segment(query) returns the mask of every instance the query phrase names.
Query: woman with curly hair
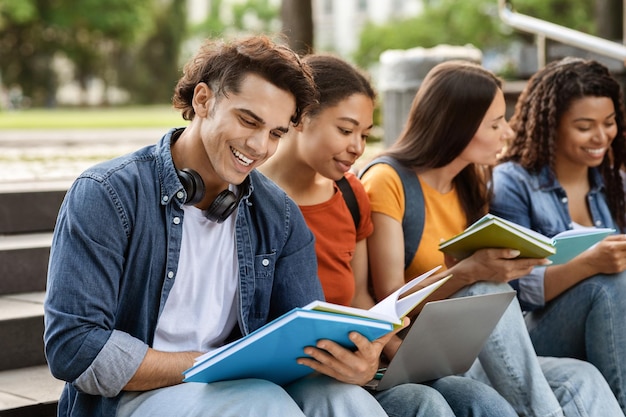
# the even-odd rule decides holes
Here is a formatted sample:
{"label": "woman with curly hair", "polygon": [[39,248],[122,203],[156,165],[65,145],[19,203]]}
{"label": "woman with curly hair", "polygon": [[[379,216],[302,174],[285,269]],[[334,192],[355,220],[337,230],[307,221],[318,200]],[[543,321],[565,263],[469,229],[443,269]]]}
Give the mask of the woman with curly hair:
{"label": "woman with curly hair", "polygon": [[607,379],[622,408],[626,412],[626,367],[622,360],[626,355],[626,242],[625,198],[621,170],[626,160],[624,108],[621,87],[605,66],[595,61],[575,58],[565,58],[549,64],[533,76],[520,96],[510,124],[515,133],[493,174],[494,193],[489,211],[548,236],[572,229],[597,228],[614,228],[617,232],[565,264],[535,267],[531,274],[513,282],[523,308],[528,311],[526,318],[532,340],[538,355],[584,359],[595,365]]}
{"label": "woman with curly hair", "polygon": [[[487,212],[490,199],[490,171],[503,147],[513,134],[505,119],[505,100],[500,79],[479,65],[464,61],[447,61],[437,65],[428,73],[415,96],[404,128],[398,139],[383,155],[395,163],[377,163],[362,171],[361,178],[369,197],[374,230],[367,242],[371,278],[375,295],[379,299],[396,290],[413,277],[438,265],[443,265],[444,272],[438,273],[434,277],[451,274],[451,278],[432,294],[431,300],[511,291],[508,281],[525,276],[538,266],[549,264],[546,260],[519,258],[519,251],[506,248],[484,248],[463,259],[454,259],[438,250],[439,241],[455,236]],[[474,378],[490,385],[511,404],[518,415],[528,417],[616,416],[620,414],[619,406],[606,382],[598,370],[590,364],[577,359],[537,357],[528,333],[519,303],[514,299],[485,344],[477,360],[465,377]],[[405,243],[417,235],[417,245],[408,249]],[[406,187],[405,177],[418,183],[417,187]],[[422,220],[421,234],[411,227]],[[422,198],[414,198],[421,189]]]}

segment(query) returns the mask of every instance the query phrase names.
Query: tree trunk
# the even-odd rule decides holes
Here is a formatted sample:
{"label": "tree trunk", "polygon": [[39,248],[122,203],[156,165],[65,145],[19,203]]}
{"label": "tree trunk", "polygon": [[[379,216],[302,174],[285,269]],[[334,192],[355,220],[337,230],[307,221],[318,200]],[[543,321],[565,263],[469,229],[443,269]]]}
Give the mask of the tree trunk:
{"label": "tree trunk", "polygon": [[594,5],[595,25],[597,29],[597,36],[614,41],[621,41],[623,34],[622,30],[623,8],[623,0],[595,0]]}
{"label": "tree trunk", "polygon": [[282,0],[281,11],[282,27],[282,31],[287,37],[289,46],[299,54],[304,55],[313,52],[313,30],[312,7],[312,0]]}

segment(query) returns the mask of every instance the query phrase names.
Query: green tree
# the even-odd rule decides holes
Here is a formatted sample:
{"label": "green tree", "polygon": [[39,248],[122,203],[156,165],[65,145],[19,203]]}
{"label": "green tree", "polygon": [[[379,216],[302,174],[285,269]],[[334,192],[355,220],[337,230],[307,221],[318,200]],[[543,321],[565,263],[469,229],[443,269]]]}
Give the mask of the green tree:
{"label": "green tree", "polygon": [[[440,0],[425,2],[424,12],[416,17],[380,25],[368,23],[362,32],[359,47],[355,54],[355,61],[360,65],[366,67],[377,61],[384,50],[423,47],[427,48],[442,44],[460,45],[471,44],[481,49],[500,46],[514,39],[532,39],[532,35],[514,32],[500,21],[497,12],[497,2],[493,0]],[[586,0],[515,0],[513,4],[518,12],[588,33],[595,33],[593,14],[593,3]]]}
{"label": "green tree", "polygon": [[237,3],[233,5],[234,26],[239,30],[246,31],[252,30],[256,32],[270,32],[274,31],[278,22],[279,15],[279,11],[278,7],[273,5],[269,0],[247,0],[241,4]]}
{"label": "green tree", "polygon": [[78,2],[65,1],[64,11],[55,16],[52,23],[66,28],[64,41],[61,46],[63,51],[75,66],[75,77],[84,91],[87,88],[89,81],[94,78],[102,79],[106,85],[115,84],[116,78],[114,63],[114,57],[126,48],[134,44],[141,34],[153,26],[153,21],[149,18],[152,7],[152,0],[135,0],[131,2],[124,0],[82,0]]}
{"label": "green tree", "polygon": [[111,73],[111,56],[136,40],[139,34],[152,25],[149,18],[153,0],[83,0],[79,1],[69,0],[0,0],[0,68],[4,84],[9,85],[18,84],[35,105],[53,105],[57,84],[56,77],[51,65],[54,57],[59,53],[67,57],[75,64],[75,78],[84,86],[91,77],[100,77],[106,81]]}
{"label": "green tree", "polygon": [[[272,33],[276,31],[279,23],[279,8],[273,4],[270,0],[248,0],[230,5],[229,13],[224,13],[225,4],[222,0],[214,0],[210,2],[210,9],[207,17],[205,21],[193,28],[192,33],[198,36],[207,36],[212,37],[227,36],[233,33]],[[231,20],[229,22],[225,15],[229,15]]]}
{"label": "green tree", "polygon": [[118,85],[129,91],[131,101],[142,104],[165,103],[171,100],[174,87],[180,74],[180,64],[181,46],[187,35],[186,23],[187,17],[186,0],[171,0],[163,6],[152,10],[151,17],[155,24],[152,31],[148,33],[145,40],[139,44],[121,51],[117,63]]}
{"label": "green tree", "polygon": [[[26,0],[18,2],[7,0],[0,0],[0,71],[3,83],[11,87],[16,85],[20,86],[24,94],[31,99],[44,103],[52,98],[48,90],[56,88],[56,81],[48,65],[51,59],[56,41],[56,33],[45,30],[46,26],[39,17],[51,14],[49,7],[38,8],[36,0]],[[46,36],[42,36],[45,32]]]}
{"label": "green tree", "polygon": [[209,5],[210,9],[207,17],[204,22],[190,29],[193,35],[200,36],[217,37],[223,34],[227,27],[221,16],[222,0],[212,0]]}

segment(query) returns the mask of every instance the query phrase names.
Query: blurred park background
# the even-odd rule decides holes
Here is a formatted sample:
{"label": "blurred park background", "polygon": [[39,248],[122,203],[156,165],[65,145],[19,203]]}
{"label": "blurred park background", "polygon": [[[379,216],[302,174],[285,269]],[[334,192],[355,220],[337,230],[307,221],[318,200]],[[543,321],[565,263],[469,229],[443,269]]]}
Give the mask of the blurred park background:
{"label": "blurred park background", "polygon": [[[181,73],[182,65],[196,50],[201,41],[208,37],[231,37],[259,33],[274,35],[283,34],[287,43],[300,53],[327,52],[339,55],[370,73],[380,92],[385,88],[381,83],[381,56],[385,51],[435,47],[445,45],[476,50],[483,65],[513,83],[527,79],[542,62],[537,53],[538,42],[535,34],[515,30],[498,17],[498,0],[100,0],[0,0],[0,144],[20,145],[14,131],[24,131],[24,150],[0,154],[0,164],[12,171],[15,158],[23,160],[45,158],[26,146],[33,130],[129,128],[165,128],[182,125],[183,121],[169,105],[173,88]],[[512,0],[508,6],[517,12],[584,33],[623,44],[624,0]],[[548,39],[544,46],[548,61],[568,54],[603,59],[619,77],[623,77],[624,62]],[[380,113],[385,109],[384,95],[380,94],[376,123],[382,125]]]}
{"label": "blurred park background", "polygon": [[[183,63],[194,52],[202,39],[208,37],[228,37],[254,33],[285,33],[291,45],[300,52],[334,52],[374,73],[381,53],[387,49],[429,48],[440,44],[459,45],[470,44],[483,51],[483,64],[506,78],[525,78],[534,70],[524,51],[535,46],[533,35],[513,30],[498,19],[496,0],[134,0],[0,0],[0,109],[8,109],[167,104]],[[513,0],[513,6],[518,12],[607,39],[622,41],[623,0]]]}
{"label": "blurred park background", "polygon": [[96,163],[154,143],[171,127],[185,126],[182,118],[170,105],[172,91],[185,63],[206,37],[232,37],[260,33],[279,36],[299,53],[326,52],[336,54],[368,71],[379,93],[374,134],[370,138],[361,164],[395,138],[424,74],[439,61],[461,57],[479,62],[505,79],[504,93],[510,110],[529,76],[547,61],[569,55],[602,60],[624,84],[624,6],[626,0],[0,0],[0,274],[0,352],[0,416],[50,417],[56,415],[56,403],[64,384],[50,376],[43,352],[43,304],[49,253],[57,212],[68,186],[82,170]]}

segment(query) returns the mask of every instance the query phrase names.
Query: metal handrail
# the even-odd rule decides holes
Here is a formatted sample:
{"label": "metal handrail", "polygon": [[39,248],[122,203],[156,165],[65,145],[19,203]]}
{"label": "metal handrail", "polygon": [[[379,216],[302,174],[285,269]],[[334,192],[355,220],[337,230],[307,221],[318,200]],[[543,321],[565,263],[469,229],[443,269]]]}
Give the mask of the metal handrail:
{"label": "metal handrail", "polygon": [[626,65],[626,46],[620,43],[614,42],[606,39],[591,35],[562,26],[525,15],[512,11],[506,0],[498,0],[499,15],[502,21],[514,28],[523,31],[535,34],[537,36],[538,46],[543,47],[544,51],[537,51],[543,54],[543,58],[539,55],[539,66],[541,67],[545,65],[545,39],[548,38],[606,56],[620,60]]}

